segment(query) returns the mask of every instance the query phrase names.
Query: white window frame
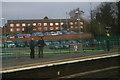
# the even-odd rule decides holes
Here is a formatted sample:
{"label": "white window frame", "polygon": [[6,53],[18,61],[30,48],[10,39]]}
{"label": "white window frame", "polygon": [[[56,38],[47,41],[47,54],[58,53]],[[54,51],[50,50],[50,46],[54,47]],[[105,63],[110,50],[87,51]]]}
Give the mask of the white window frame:
{"label": "white window frame", "polygon": [[74,23],[77,24],[77,22]]}
{"label": "white window frame", "polygon": [[83,25],[85,23],[81,22],[80,21],[80,25]]}
{"label": "white window frame", "polygon": [[83,28],[83,26],[80,26],[80,28]]}
{"label": "white window frame", "polygon": [[73,22],[70,22],[70,25],[73,25]]}
{"label": "white window frame", "polygon": [[73,29],[73,26],[70,26],[71,29]]}
{"label": "white window frame", "polygon": [[54,30],[54,28],[52,27],[50,27],[50,30]]}
{"label": "white window frame", "polygon": [[20,31],[20,28],[16,28],[16,31]]}
{"label": "white window frame", "polygon": [[60,28],[58,27],[54,28],[57,30]]}
{"label": "white window frame", "polygon": [[33,26],[36,26],[36,23],[33,23]]}
{"label": "white window frame", "polygon": [[12,28],[11,27],[10,32],[14,32],[14,29]]}
{"label": "white window frame", "polygon": [[16,27],[19,27],[21,25],[18,23],[17,22]]}
{"label": "white window frame", "polygon": [[26,24],[24,23],[22,23],[22,26],[26,26]]}
{"label": "white window frame", "polygon": [[14,24],[10,24],[10,27],[14,27]]}
{"label": "white window frame", "polygon": [[65,23],[61,22],[61,26],[62,25]]}
{"label": "white window frame", "polygon": [[53,23],[50,23],[50,26],[53,26]]}
{"label": "white window frame", "polygon": [[42,26],[42,23],[38,23],[38,26]]}
{"label": "white window frame", "polygon": [[59,23],[55,23],[55,25],[59,25]]}
{"label": "white window frame", "polygon": [[22,32],[23,31],[26,29],[22,28]]}
{"label": "white window frame", "polygon": [[29,24],[31,23],[27,24],[29,26],[32,24]]}
{"label": "white window frame", "polygon": [[44,23],[44,26],[47,26],[47,23]]}

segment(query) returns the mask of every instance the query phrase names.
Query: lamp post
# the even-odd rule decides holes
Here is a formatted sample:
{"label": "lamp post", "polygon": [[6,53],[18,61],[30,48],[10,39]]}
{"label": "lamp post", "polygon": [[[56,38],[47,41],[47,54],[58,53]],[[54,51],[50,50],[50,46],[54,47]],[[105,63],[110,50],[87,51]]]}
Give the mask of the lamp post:
{"label": "lamp post", "polygon": [[60,31],[62,31],[61,22],[61,18],[60,21]]}
{"label": "lamp post", "polygon": [[84,12],[79,10],[79,7],[78,10],[75,11],[75,14],[78,16],[76,16],[78,24],[79,32],[82,32],[81,28],[82,30],[82,27],[80,25],[80,21],[81,21],[80,17],[83,13],[84,15]]}
{"label": "lamp post", "polygon": [[77,19],[78,24],[79,32],[81,32],[80,22],[80,18]]}
{"label": "lamp post", "polygon": [[107,27],[109,26],[105,27],[106,31],[107,39],[107,51],[110,51],[110,44],[109,39],[110,35],[109,30],[111,27]]}
{"label": "lamp post", "polygon": [[101,37],[102,32],[101,34],[101,29],[100,22],[98,22],[99,26],[99,34]]}
{"label": "lamp post", "polygon": [[77,14],[77,20],[79,31],[80,32],[81,32],[80,23],[80,12],[78,10],[76,11],[75,12],[76,16]]}
{"label": "lamp post", "polygon": [[68,13],[66,11],[66,27],[67,29],[65,30],[69,31],[69,24],[68,17]]}

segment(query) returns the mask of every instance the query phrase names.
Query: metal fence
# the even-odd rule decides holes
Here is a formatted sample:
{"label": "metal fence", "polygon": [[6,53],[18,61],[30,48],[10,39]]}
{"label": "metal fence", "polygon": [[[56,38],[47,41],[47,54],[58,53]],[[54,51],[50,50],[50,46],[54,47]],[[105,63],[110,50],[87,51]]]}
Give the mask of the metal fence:
{"label": "metal fence", "polygon": [[[45,40],[46,46],[44,48],[44,53],[45,55],[54,54],[60,54],[75,53],[85,51],[94,50],[92,51],[97,50],[95,51],[100,50],[107,50],[108,46],[107,48],[108,43],[107,45],[107,41],[109,38],[109,44],[110,50],[115,49],[119,47],[120,39],[120,37],[96,37],[97,38],[92,39],[94,38],[87,39],[83,39],[79,40],[81,39],[77,40],[79,39],[75,40]],[[2,48],[2,53],[1,51],[2,57],[2,59],[6,60],[10,59],[14,59],[23,58],[29,57],[30,51],[29,46],[27,47],[18,47],[10,48],[12,47],[8,48]],[[39,54],[38,53],[38,47],[36,44],[35,51],[35,55]]]}

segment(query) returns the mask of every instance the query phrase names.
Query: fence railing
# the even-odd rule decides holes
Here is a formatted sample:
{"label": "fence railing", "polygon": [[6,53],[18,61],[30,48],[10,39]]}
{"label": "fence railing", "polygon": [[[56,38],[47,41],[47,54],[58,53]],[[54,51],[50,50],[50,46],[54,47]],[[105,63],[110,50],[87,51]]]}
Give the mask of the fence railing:
{"label": "fence railing", "polygon": [[[97,50],[95,51],[99,50],[97,51],[102,50],[107,50],[107,38],[103,37],[99,37],[101,38],[91,39],[77,40],[79,39],[75,40],[56,40],[44,41],[46,42],[46,46],[44,48],[44,53],[45,55],[50,54],[59,54],[66,53],[64,54],[71,53],[75,53],[84,51]],[[1,48],[1,52],[0,54],[2,55],[2,59],[4,60],[13,59],[24,58],[29,57],[30,51],[29,47],[13,47],[15,48],[9,47],[7,48],[6,46],[5,48]],[[119,47],[120,38],[117,38],[113,37],[115,38],[110,38],[109,41],[110,45],[108,46],[110,46],[110,50],[115,49]],[[35,51],[35,55],[39,54],[38,53],[38,47],[36,44]]]}

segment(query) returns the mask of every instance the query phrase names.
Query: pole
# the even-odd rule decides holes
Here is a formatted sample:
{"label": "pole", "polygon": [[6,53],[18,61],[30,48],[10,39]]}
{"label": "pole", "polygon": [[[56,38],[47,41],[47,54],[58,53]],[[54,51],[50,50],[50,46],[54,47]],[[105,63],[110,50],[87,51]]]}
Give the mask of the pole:
{"label": "pole", "polygon": [[109,37],[107,37],[107,51],[110,51],[109,39]]}
{"label": "pole", "polygon": [[105,27],[106,31],[107,39],[107,51],[110,51],[110,43],[109,36],[110,38],[109,29],[112,27]]}
{"label": "pole", "polygon": [[66,13],[66,25],[68,31],[68,23],[67,12]]}
{"label": "pole", "polygon": [[92,5],[90,1],[90,9],[91,21],[92,19]]}
{"label": "pole", "polygon": [[99,33],[101,37],[101,30],[100,21],[99,23]]}
{"label": "pole", "polygon": [[[78,9],[78,11],[76,13],[77,14],[77,21],[78,21],[78,32],[81,33],[81,27],[80,27],[80,10]],[[82,46],[81,45],[78,45],[79,44],[75,45],[75,51],[77,51],[80,48],[82,49]],[[80,46],[80,47],[77,47]],[[80,36],[81,37],[81,36]],[[81,38],[80,38],[81,39]]]}
{"label": "pole", "polygon": [[62,31],[61,22],[61,18],[60,21],[60,31]]}

